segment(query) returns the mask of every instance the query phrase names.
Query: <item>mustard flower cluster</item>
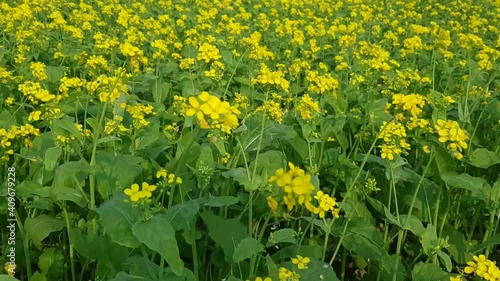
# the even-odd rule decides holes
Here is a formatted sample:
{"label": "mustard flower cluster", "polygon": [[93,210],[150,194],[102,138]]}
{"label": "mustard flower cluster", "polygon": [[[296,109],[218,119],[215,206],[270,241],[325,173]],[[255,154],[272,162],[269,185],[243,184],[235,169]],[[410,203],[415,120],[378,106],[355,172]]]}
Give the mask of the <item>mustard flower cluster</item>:
{"label": "mustard flower cluster", "polygon": [[315,113],[319,113],[320,109],[318,101],[314,101],[308,94],[305,94],[298,103],[296,107],[296,109],[299,113],[300,114],[302,119],[307,120],[313,119],[313,114]]}
{"label": "mustard flower cluster", "polygon": [[156,186],[154,185],[149,185],[148,183],[144,182],[143,182],[140,189],[139,185],[134,183],[131,187],[124,190],[125,195],[129,196],[130,202],[131,200],[134,205],[138,205],[143,204],[149,202],[151,197],[152,197],[152,192],[156,190]]}
{"label": "mustard flower cluster", "polygon": [[394,160],[395,156],[399,155],[410,149],[410,145],[406,141],[406,130],[402,123],[396,122],[392,122],[388,123],[384,121],[378,136],[379,139],[383,139],[384,143],[380,146],[381,150],[381,157],[390,160]]}
{"label": "mustard flower cluster", "polygon": [[464,268],[464,272],[467,274],[473,274],[480,277],[484,280],[493,281],[500,281],[500,270],[494,261],[487,259],[485,255],[473,256],[474,261],[467,262],[467,267]]}
{"label": "mustard flower cluster", "polygon": [[252,79],[252,83],[256,84],[256,83],[264,85],[275,85],[279,88],[286,92],[288,92],[290,82],[284,78],[284,72],[280,70],[276,71],[271,71],[268,66],[264,63],[260,63],[260,73],[256,79]]}
{"label": "mustard flower cluster", "polygon": [[395,94],[391,97],[393,98],[392,104],[396,106],[396,108],[406,111],[413,117],[416,117],[422,114],[423,110],[422,110],[426,103],[425,101],[425,97],[422,96],[417,94],[411,94],[407,95],[401,94]]}
{"label": "mustard flower cluster", "polygon": [[192,96],[188,99],[189,106],[184,107],[186,111],[182,112],[188,117],[196,116],[199,126],[203,129],[216,129],[228,134],[233,130],[237,128],[239,124],[238,119],[240,112],[237,107],[226,101],[222,101],[219,97],[212,95],[204,91],[196,97]]}
{"label": "mustard flower cluster", "polygon": [[214,45],[207,43],[202,43],[198,49],[198,54],[197,59],[201,61],[203,61],[207,63],[211,61],[214,61],[219,59],[223,57],[220,54],[219,49]]}
{"label": "mustard flower cluster", "polygon": [[169,184],[181,184],[182,182],[182,178],[177,176],[173,173],[168,173],[167,169],[161,168],[157,171],[156,177],[159,178],[161,178],[167,182]]}
{"label": "mustard flower cluster", "polygon": [[459,127],[459,123],[455,121],[445,120],[439,119],[434,127],[439,137],[438,141],[442,143],[448,143],[447,147],[454,155],[458,159],[463,159],[462,150],[468,148],[467,140],[469,139],[465,131]]}

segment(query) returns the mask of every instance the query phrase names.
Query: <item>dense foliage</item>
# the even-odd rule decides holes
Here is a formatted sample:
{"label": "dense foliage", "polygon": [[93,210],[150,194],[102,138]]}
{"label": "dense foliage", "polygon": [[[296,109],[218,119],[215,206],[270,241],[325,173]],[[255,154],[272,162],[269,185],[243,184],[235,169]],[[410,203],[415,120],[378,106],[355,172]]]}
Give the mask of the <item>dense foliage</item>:
{"label": "dense foliage", "polygon": [[1,172],[0,211],[2,248],[0,280],[58,281],[63,280],[267,281],[316,280],[500,280],[499,258],[500,230],[500,4],[499,0],[407,1],[372,0],[142,0],[83,1],[69,0],[7,0],[0,3],[0,168]]}

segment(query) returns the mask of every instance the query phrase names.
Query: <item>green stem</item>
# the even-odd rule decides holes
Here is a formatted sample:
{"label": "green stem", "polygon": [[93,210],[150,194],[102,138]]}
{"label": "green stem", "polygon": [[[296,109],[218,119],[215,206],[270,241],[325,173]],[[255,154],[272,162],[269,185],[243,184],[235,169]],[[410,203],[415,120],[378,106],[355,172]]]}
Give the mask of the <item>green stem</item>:
{"label": "green stem", "polygon": [[335,258],[338,253],[339,250],[344,238],[345,233],[347,229],[348,223],[348,221],[346,221],[344,227],[343,231],[341,235],[338,243],[335,250],[333,255],[329,262],[330,266],[332,265]]}
{"label": "green stem", "polygon": [[65,217],[67,231],[68,241],[69,250],[70,260],[70,264],[72,279],[72,281],[76,281],[75,267],[74,264],[74,251],[71,240],[70,235],[70,226],[69,217],[67,211],[65,207],[62,208],[62,209],[64,213]]}
{"label": "green stem", "polygon": [[14,210],[15,215],[19,228],[20,233],[23,241],[23,248],[25,257],[26,271],[28,276],[28,280],[32,275],[31,268],[31,261],[29,247],[29,240],[27,236],[18,213],[17,210]]}

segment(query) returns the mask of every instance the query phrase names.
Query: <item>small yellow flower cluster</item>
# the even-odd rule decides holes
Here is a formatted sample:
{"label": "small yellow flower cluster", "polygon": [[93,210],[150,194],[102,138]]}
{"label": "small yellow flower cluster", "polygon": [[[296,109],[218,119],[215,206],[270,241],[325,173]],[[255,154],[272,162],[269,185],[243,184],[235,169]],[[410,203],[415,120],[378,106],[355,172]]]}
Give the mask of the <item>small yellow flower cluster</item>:
{"label": "small yellow flower cluster", "polygon": [[188,117],[196,116],[199,126],[204,129],[217,129],[225,133],[230,134],[232,130],[236,129],[239,125],[238,116],[240,113],[236,106],[231,106],[229,102],[225,101],[221,101],[219,97],[212,95],[204,91],[196,97],[191,96],[188,100],[189,105],[185,110],[184,114]]}
{"label": "small yellow flower cluster", "polygon": [[173,173],[171,173],[169,174],[166,169],[162,168],[158,170],[156,176],[158,178],[163,178],[168,184],[172,184],[175,182],[176,184],[180,184],[182,183],[182,179],[179,177],[178,177]]}
{"label": "small yellow flower cluster", "polygon": [[65,76],[60,79],[60,84],[58,89],[64,96],[68,96],[68,91],[73,88],[78,89],[84,86],[85,86],[85,81],[77,77],[75,77],[69,78]]}
{"label": "small yellow flower cluster", "polygon": [[144,182],[142,184],[142,188],[140,189],[138,184],[133,183],[131,187],[124,190],[124,193],[128,196],[129,196],[131,201],[135,204],[143,204],[148,202],[151,200],[149,200],[152,196],[152,192],[156,190],[156,186],[154,185],[149,185],[148,183]]}
{"label": "small yellow flower cluster", "polygon": [[12,148],[13,142],[17,137],[23,138],[24,146],[28,148],[32,146],[32,142],[31,138],[35,137],[40,135],[40,129],[36,128],[30,124],[18,126],[14,125],[7,130],[3,128],[0,128],[0,147],[4,150],[3,154],[0,159],[0,160],[5,161],[9,161],[9,156],[14,154],[14,148]]}
{"label": "small yellow flower cluster", "polygon": [[42,85],[38,82],[26,81],[18,86],[18,90],[23,93],[27,97],[30,102],[34,104],[38,104],[38,101],[47,102],[48,102],[56,98],[56,96],[52,94],[50,94],[48,90],[42,88]]}
{"label": "small yellow flower cluster", "polygon": [[132,106],[130,105],[126,106],[126,111],[131,114],[131,115],[133,119],[133,125],[135,129],[140,129],[149,125],[150,122],[145,119],[146,115],[156,115],[156,112],[153,111],[154,107],[151,105],[143,105],[138,103],[138,104]]}
{"label": "small yellow flower cluster", "polygon": [[304,170],[289,162],[289,171],[285,172],[283,168],[278,169],[273,176],[269,177],[269,182],[276,182],[277,185],[282,188],[285,194],[284,201],[287,206],[288,211],[292,211],[297,204],[306,207],[310,212],[314,212],[314,207],[311,203],[312,198],[311,195],[315,188],[311,182],[311,174],[306,174]]}
{"label": "small yellow flower cluster", "polygon": [[454,121],[447,121],[439,119],[434,127],[439,137],[438,142],[445,143],[450,142],[447,146],[458,160],[463,158],[462,152],[463,149],[467,149],[468,145],[466,141],[468,140],[468,136],[464,130],[460,128],[458,122]]}
{"label": "small yellow flower cluster", "polygon": [[41,62],[34,62],[30,63],[30,68],[33,76],[40,81],[46,80],[48,77],[46,73],[45,64]]}
{"label": "small yellow flower cluster", "polygon": [[258,112],[263,111],[268,115],[277,123],[281,124],[284,113],[281,107],[280,101],[268,100],[261,106],[257,108],[256,108],[255,112]]}
{"label": "small yellow flower cluster", "polygon": [[249,104],[247,102],[247,97],[239,93],[235,93],[235,100],[239,108],[243,109],[247,108]]}
{"label": "small yellow flower cluster", "polygon": [[104,132],[109,135],[116,134],[121,135],[129,133],[130,130],[122,124],[120,123],[123,121],[123,117],[119,116],[114,116],[114,120],[110,120],[106,122]]}
{"label": "small yellow flower cluster", "polygon": [[296,272],[283,267],[280,267],[278,271],[279,281],[299,281],[300,279],[300,275]]}
{"label": "small yellow flower cluster", "polygon": [[87,59],[86,66],[87,66],[93,70],[96,70],[100,68],[107,71],[110,71],[110,68],[106,59],[101,55],[92,55]]}
{"label": "small yellow flower cluster", "polygon": [[292,264],[296,265],[298,269],[302,270],[303,269],[308,269],[307,264],[310,263],[310,259],[307,257],[303,257],[299,255],[297,255],[296,258],[292,258],[291,260]]}
{"label": "small yellow flower cluster", "polygon": [[500,281],[500,270],[494,261],[487,259],[485,255],[473,256],[474,261],[467,262],[468,266],[463,269],[466,274],[470,274],[474,273],[475,275],[480,277],[484,280],[495,281]]}
{"label": "small yellow flower cluster", "polygon": [[0,67],[0,82],[5,84],[6,82],[7,84],[8,80],[12,78],[12,73],[5,68],[1,66]]}
{"label": "small yellow flower cluster", "polygon": [[[253,280],[258,281],[271,281],[273,280],[269,277],[261,278],[263,277],[257,277]],[[246,279],[246,281],[250,281],[250,279]]]}
{"label": "small yellow flower cluster", "polygon": [[385,143],[381,147],[381,157],[390,160],[394,160],[394,155],[399,155],[405,151],[403,150],[410,150],[410,145],[406,141],[406,132],[405,128],[401,123],[393,122],[390,123],[384,122],[380,130],[378,137],[379,139],[383,139]]}
{"label": "small yellow flower cluster", "polygon": [[318,71],[306,71],[306,78],[309,82],[308,91],[315,92],[313,93],[323,94],[332,90],[335,96],[335,92],[339,87],[339,82],[337,79],[333,78],[331,74],[319,75]]}
{"label": "small yellow flower cluster", "polygon": [[302,119],[307,120],[313,119],[313,113],[319,113],[320,111],[319,103],[317,101],[313,101],[313,99],[307,94],[305,94],[301,99],[296,107],[296,109],[300,114]]}
{"label": "small yellow flower cluster", "polygon": [[15,270],[17,266],[15,265],[17,264],[13,264],[9,262],[6,262],[4,266],[4,270],[6,271],[9,276],[14,276]]}
{"label": "small yellow flower cluster", "polygon": [[111,103],[115,101],[119,98],[121,94],[127,94],[127,87],[120,76],[130,77],[128,76],[130,75],[117,70],[114,74],[118,76],[111,76],[101,75],[94,81],[87,81],[85,86],[87,90],[91,93],[99,92],[99,98],[100,102],[109,102]]}
{"label": "small yellow flower cluster", "polygon": [[265,63],[261,63],[260,66],[260,73],[256,79],[252,79],[252,83],[254,84],[258,83],[260,84],[277,85],[279,88],[288,93],[289,85],[290,85],[289,81],[284,78],[284,72],[280,70],[276,71],[271,71],[267,66]]}
{"label": "small yellow flower cluster", "polygon": [[324,218],[326,213],[330,213],[330,211],[335,218],[339,218],[339,215],[340,209],[336,207],[337,205],[336,199],[329,196],[329,195],[324,193],[320,190],[321,191],[318,191],[314,197],[318,201],[319,205],[318,207],[314,207],[313,212],[315,214],[319,214],[319,218]]}
{"label": "small yellow flower cluster", "polygon": [[223,57],[220,54],[219,49],[214,45],[208,43],[204,43],[199,46],[197,59],[200,61],[202,60],[209,64],[210,61],[214,61],[219,59]]}
{"label": "small yellow flower cluster", "polygon": [[412,117],[416,117],[422,114],[423,110],[422,109],[425,105],[425,97],[422,96],[417,94],[411,94],[407,95],[401,94],[395,94],[391,97],[393,98],[392,104],[394,104],[398,109],[406,111],[410,113]]}
{"label": "small yellow flower cluster", "polygon": [[139,47],[135,46],[134,46],[129,42],[128,41],[120,45],[120,50],[123,55],[130,58],[130,64],[134,70],[135,71],[139,71],[139,62],[145,65],[148,63],[148,59],[144,54],[144,53]]}

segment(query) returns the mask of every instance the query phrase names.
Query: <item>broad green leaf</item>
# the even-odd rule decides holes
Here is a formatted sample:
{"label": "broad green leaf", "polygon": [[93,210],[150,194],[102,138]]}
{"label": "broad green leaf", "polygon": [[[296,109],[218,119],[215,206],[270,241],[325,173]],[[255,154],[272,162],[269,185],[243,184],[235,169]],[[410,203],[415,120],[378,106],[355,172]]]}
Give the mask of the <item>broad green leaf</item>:
{"label": "broad green leaf", "polygon": [[266,263],[268,271],[268,276],[273,280],[279,280],[279,273],[278,268],[273,260],[269,254],[266,257]]}
{"label": "broad green leaf", "polygon": [[447,237],[448,239],[449,246],[446,248],[454,260],[459,264],[464,264],[468,261],[472,260],[473,255],[468,252],[467,242],[464,236],[465,235],[454,228],[454,227],[446,223],[443,228],[442,237]]}
{"label": "broad green leaf", "polygon": [[340,281],[337,276],[332,267],[327,263],[320,261],[317,259],[311,259],[310,263],[308,264],[307,269],[300,270],[300,280],[317,280]]}
{"label": "broad green leaf", "polygon": [[477,177],[473,177],[468,174],[463,173],[459,174],[453,172],[451,173],[446,173],[441,175],[441,178],[449,185],[453,187],[458,188],[465,189],[471,191],[471,195],[476,198],[481,200],[486,201],[488,197],[487,196],[491,188],[485,181],[484,179]]}
{"label": "broad green leaf", "polygon": [[426,255],[431,256],[435,253],[439,245],[439,240],[436,233],[436,230],[432,224],[428,224],[421,236],[421,242],[424,252]]}
{"label": "broad green leaf", "polygon": [[197,158],[195,174],[196,174],[198,185],[203,190],[210,182],[210,180],[214,172],[215,167],[215,163],[211,147],[207,145],[202,147],[201,152],[198,158]]}
{"label": "broad green leaf", "polygon": [[135,146],[136,150],[143,149],[147,148],[149,146],[159,139],[160,131],[159,125],[160,121],[157,117],[151,117],[153,118],[148,118],[146,121],[150,122],[148,126],[141,130],[139,134],[137,136]]}
{"label": "broad green leaf", "polygon": [[49,171],[53,171],[57,165],[58,161],[59,158],[62,153],[62,149],[59,147],[54,147],[47,149],[45,152],[44,164],[45,170]]}
{"label": "broad green leaf", "polygon": [[132,232],[139,241],[143,243],[151,249],[159,253],[168,263],[175,274],[179,276],[183,274],[184,265],[180,257],[177,241],[175,237],[175,231],[169,223],[166,216],[156,215],[146,221],[140,221],[134,224],[132,228]]}
{"label": "broad green leaf", "polygon": [[385,252],[383,248],[383,241],[382,234],[371,224],[359,218],[357,218],[350,221],[349,222],[346,233],[344,237],[343,244],[346,249],[355,253],[364,258],[369,258],[375,260],[379,260]]}
{"label": "broad green leaf", "polygon": [[481,168],[486,169],[493,165],[500,163],[500,158],[498,155],[491,151],[487,149],[483,148],[478,148],[470,155],[469,159],[471,164],[474,166]]}
{"label": "broad green leaf", "polygon": [[122,246],[112,241],[109,235],[86,235],[81,232],[81,230],[74,228],[70,230],[70,239],[73,246],[78,253],[83,256],[90,259],[95,259],[109,263],[116,270],[120,270],[130,251],[124,246]]}
{"label": "broad green leaf", "polygon": [[235,249],[233,254],[233,258],[234,262],[240,262],[246,259],[248,259],[264,251],[264,246],[258,241],[255,238],[251,237],[245,237],[244,240],[243,238]]}
{"label": "broad green leaf", "polygon": [[270,233],[266,247],[267,247],[281,243],[290,243],[297,244],[297,233],[294,229],[288,228],[284,228],[271,233]]}
{"label": "broad green leaf", "polygon": [[57,83],[63,77],[66,70],[66,67],[62,66],[54,66],[48,65],[44,68],[46,68],[46,73],[48,77],[48,79],[47,80],[52,83]]}
{"label": "broad green leaf", "polygon": [[131,203],[123,202],[128,197],[123,194],[119,194],[99,207],[96,211],[102,217],[102,225],[105,231],[111,238],[115,242],[121,245],[131,248],[136,248],[140,246],[140,242],[134,235],[132,232],[132,226],[138,221],[141,216],[139,208],[133,207]]}
{"label": "broad green leaf", "polygon": [[88,200],[85,198],[81,191],[76,189],[63,187],[64,186],[54,185],[50,188],[50,196],[59,202],[70,201],[75,203],[81,207],[83,207],[87,204]]}
{"label": "broad green leaf", "polygon": [[294,149],[299,155],[302,159],[306,159],[306,158],[308,155],[308,147],[306,141],[299,137],[294,137],[296,138],[289,139],[290,144],[291,144]]}
{"label": "broad green leaf", "polygon": [[29,281],[46,281],[48,280],[46,274],[42,273],[40,273],[37,271],[35,272],[34,272],[32,276],[29,279]]}
{"label": "broad green leaf", "polygon": [[19,281],[19,280],[12,276],[4,274],[0,274],[0,281]]}
{"label": "broad green leaf", "polygon": [[375,221],[373,217],[368,209],[364,203],[359,201],[357,198],[352,197],[348,197],[340,203],[339,204],[341,208],[346,214],[346,218],[352,219],[355,218],[360,218],[368,222],[374,223]]}
{"label": "broad green leaf", "polygon": [[60,260],[64,260],[64,256],[61,251],[55,248],[46,248],[48,249],[44,249],[44,251],[38,258],[38,267],[41,269],[42,273],[48,273],[50,268],[56,261]]}
{"label": "broad green leaf", "polygon": [[401,261],[400,257],[396,255],[389,255],[385,252],[382,256],[380,263],[381,273],[381,280],[393,280],[393,276],[396,275],[396,280],[401,281],[405,280],[406,273],[406,269]]}
{"label": "broad green leaf", "polygon": [[400,219],[403,229],[411,231],[414,234],[418,236],[422,235],[422,233],[426,230],[423,226],[421,221],[417,217],[412,215],[409,218],[408,215],[400,215]]}
{"label": "broad green leaf", "polygon": [[420,263],[416,264],[412,271],[412,280],[417,281],[439,281],[448,280],[451,275],[442,270],[438,265],[432,263],[428,263],[418,262]]}
{"label": "broad green leaf", "polygon": [[446,173],[452,172],[456,170],[456,163],[455,159],[451,156],[447,150],[442,148],[441,146],[436,145],[435,148],[435,162],[437,170],[438,171],[440,175],[442,175]]}
{"label": "broad green leaf", "polygon": [[180,204],[175,205],[165,211],[165,216],[168,222],[173,228],[176,232],[177,231],[182,229],[191,231],[191,224],[195,219],[200,207],[198,200],[190,200]]}
{"label": "broad green leaf", "polygon": [[54,180],[52,186],[59,186],[72,187],[76,186],[75,180],[82,183],[87,179],[89,173],[93,171],[92,167],[83,159],[76,161],[72,161],[64,163],[55,169],[55,175]]}
{"label": "broad green leaf", "polygon": [[213,196],[209,198],[209,199],[206,203],[202,204],[205,206],[214,207],[221,207],[233,205],[239,202],[239,200],[237,197],[231,196]]}
{"label": "broad green leaf", "polygon": [[165,99],[167,98],[170,91],[171,85],[170,83],[156,83],[153,90],[153,100],[158,103],[164,103]]}
{"label": "broad green leaf", "polygon": [[140,158],[130,155],[120,155],[116,156],[110,153],[102,151],[96,153],[96,170],[97,190],[103,198],[107,198],[115,191],[123,192],[124,188],[129,188],[134,183],[134,179],[141,173],[143,168],[139,164],[141,160]]}
{"label": "broad green leaf", "polygon": [[81,134],[75,125],[75,121],[73,117],[70,117],[66,116],[66,117],[59,119],[55,119],[53,122],[53,131],[54,137],[58,135],[67,136],[72,136],[77,137],[75,138],[79,140],[81,138]]}
{"label": "broad green leaf", "polygon": [[247,228],[240,223],[237,219],[226,219],[215,215],[208,211],[204,211],[201,216],[208,228],[208,235],[214,240],[217,245],[221,247],[224,253],[224,257],[227,262],[234,263],[233,256],[235,248],[239,243],[242,239],[248,236],[248,232]]}
{"label": "broad green leaf", "polygon": [[57,219],[47,215],[43,214],[33,218],[28,218],[25,220],[24,227],[28,237],[32,240],[35,245],[41,246],[41,241],[47,237],[50,233],[62,230],[64,228],[65,224],[63,220]]}

